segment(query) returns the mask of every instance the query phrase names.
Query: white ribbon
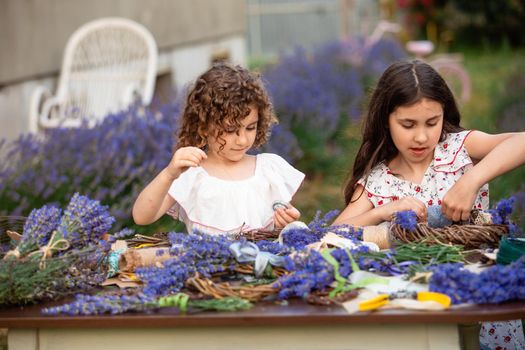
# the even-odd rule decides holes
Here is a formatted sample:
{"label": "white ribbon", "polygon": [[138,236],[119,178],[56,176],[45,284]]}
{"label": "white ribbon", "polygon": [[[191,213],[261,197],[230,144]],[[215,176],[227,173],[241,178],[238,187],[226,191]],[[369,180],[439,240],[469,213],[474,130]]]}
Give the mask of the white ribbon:
{"label": "white ribbon", "polygon": [[256,277],[260,277],[264,272],[268,263],[274,266],[283,266],[284,262],[284,257],[280,256],[267,252],[261,252],[256,244],[249,242],[233,242],[229,247],[230,252],[232,253],[237,261],[241,263],[247,263],[254,262],[254,271]]}

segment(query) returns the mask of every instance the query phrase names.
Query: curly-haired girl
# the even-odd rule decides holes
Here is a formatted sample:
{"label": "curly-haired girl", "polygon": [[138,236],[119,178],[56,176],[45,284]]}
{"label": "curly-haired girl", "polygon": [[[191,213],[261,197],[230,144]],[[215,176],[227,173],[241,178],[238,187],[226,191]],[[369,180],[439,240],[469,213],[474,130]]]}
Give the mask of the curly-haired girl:
{"label": "curly-haired girl", "polygon": [[[133,207],[133,218],[138,225],[150,224],[166,213],[183,221],[186,225],[188,232],[197,231],[210,234],[225,234],[248,230],[280,228],[300,217],[299,211],[288,203],[303,181],[305,175],[294,168],[278,155],[265,153],[254,156],[246,154],[251,149],[261,146],[268,140],[270,128],[276,121],[267,93],[257,75],[239,66],[234,66],[224,63],[218,63],[200,76],[188,94],[173,158],[170,162],[147,186],[139,195]],[[281,207],[273,204],[285,202]]]}

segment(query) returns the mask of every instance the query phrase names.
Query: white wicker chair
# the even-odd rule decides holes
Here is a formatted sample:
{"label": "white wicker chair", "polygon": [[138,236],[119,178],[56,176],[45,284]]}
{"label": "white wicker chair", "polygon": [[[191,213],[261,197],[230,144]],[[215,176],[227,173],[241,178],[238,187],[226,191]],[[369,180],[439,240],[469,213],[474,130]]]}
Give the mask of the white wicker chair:
{"label": "white wicker chair", "polygon": [[84,118],[91,125],[104,118],[108,113],[121,111],[139,98],[145,106],[151,102],[155,82],[157,63],[157,48],[154,38],[145,27],[133,21],[122,18],[104,18],[87,23],[74,32],[67,43],[55,97],[44,87],[38,87],[31,96],[30,109],[30,131],[37,132],[40,128],[63,127],[78,127]]}

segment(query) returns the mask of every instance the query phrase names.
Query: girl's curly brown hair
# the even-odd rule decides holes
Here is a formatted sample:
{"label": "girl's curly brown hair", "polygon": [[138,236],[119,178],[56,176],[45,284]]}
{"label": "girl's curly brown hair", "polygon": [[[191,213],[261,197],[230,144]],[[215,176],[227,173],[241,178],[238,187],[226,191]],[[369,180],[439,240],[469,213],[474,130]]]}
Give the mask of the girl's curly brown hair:
{"label": "girl's curly brown hair", "polygon": [[207,145],[207,136],[211,131],[216,133],[217,139],[221,140],[221,136],[226,129],[239,128],[243,119],[249,115],[251,106],[258,110],[258,119],[256,136],[253,147],[259,147],[267,142],[271,126],[277,122],[271,103],[259,75],[237,65],[235,66],[221,62],[215,64],[196,80],[187,97],[178,134],[178,141],[175,149],[188,146],[203,148]]}

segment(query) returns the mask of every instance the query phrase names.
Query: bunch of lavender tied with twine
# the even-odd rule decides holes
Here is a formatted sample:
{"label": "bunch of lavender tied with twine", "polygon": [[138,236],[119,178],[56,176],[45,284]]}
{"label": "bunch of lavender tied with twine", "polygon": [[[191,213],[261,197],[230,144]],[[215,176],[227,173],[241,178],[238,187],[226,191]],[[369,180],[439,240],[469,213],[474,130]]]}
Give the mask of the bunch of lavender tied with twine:
{"label": "bunch of lavender tied with twine", "polygon": [[102,262],[109,244],[102,244],[102,235],[110,229],[115,219],[107,213],[107,207],[103,206],[98,202],[76,193],[71,199],[67,208],[61,217],[61,210],[55,207],[47,206],[32,211],[24,226],[24,231],[17,248],[7,254],[0,262],[0,304],[24,304],[44,300],[55,299],[81,290],[85,291],[97,285],[105,279]]}
{"label": "bunch of lavender tied with twine", "polygon": [[42,208],[33,210],[24,225],[24,230],[17,248],[7,253],[5,258],[13,257],[20,258],[26,256],[41,256],[43,260],[50,257],[55,253],[62,254],[71,248],[80,249],[98,245],[104,233],[108,232],[115,220],[107,211],[107,207],[102,205],[97,201],[75,193],[61,217],[61,209],[51,206],[43,206]]}
{"label": "bunch of lavender tied with twine", "polygon": [[25,222],[20,240],[15,250],[8,252],[8,255],[13,255],[17,257],[24,256],[33,251],[37,250],[41,247],[47,244],[53,232],[58,226],[62,212],[60,208],[46,205],[38,209],[33,209]]}

